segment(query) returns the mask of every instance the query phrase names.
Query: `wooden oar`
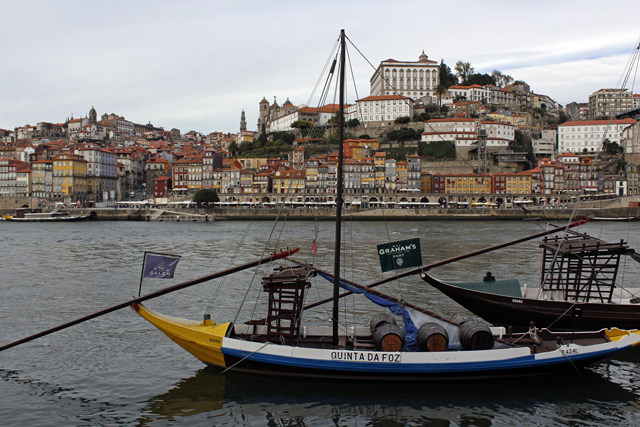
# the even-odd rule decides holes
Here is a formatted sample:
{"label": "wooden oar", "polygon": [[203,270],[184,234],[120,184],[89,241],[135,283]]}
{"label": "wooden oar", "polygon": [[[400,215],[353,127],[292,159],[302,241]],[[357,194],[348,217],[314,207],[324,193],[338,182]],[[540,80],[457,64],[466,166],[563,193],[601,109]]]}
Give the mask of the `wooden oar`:
{"label": "wooden oar", "polygon": [[[492,246],[465,254],[418,267],[385,279],[375,282],[363,287],[369,289],[394,280],[405,277],[422,273],[431,269],[472,257],[531,240],[560,232],[583,224],[587,222],[589,218],[585,218],[564,226],[556,228],[508,242]],[[333,298],[328,298],[308,305],[304,307],[305,310],[333,301]],[[337,298],[341,298],[352,294],[352,291],[347,291],[340,294]],[[315,267],[305,265],[306,267],[317,270]],[[294,262],[301,264],[300,262],[292,260]],[[348,283],[348,281],[340,279]],[[328,274],[332,278],[334,277]]]}
{"label": "wooden oar", "polygon": [[138,297],[107,308],[94,313],[27,337],[0,347],[0,351],[2,351],[35,339],[69,327],[129,306],[133,304],[154,298],[179,290],[207,281],[231,274],[266,263],[290,256],[299,250],[299,247],[291,250],[282,251],[252,262],[240,265],[196,279],[171,286]]}

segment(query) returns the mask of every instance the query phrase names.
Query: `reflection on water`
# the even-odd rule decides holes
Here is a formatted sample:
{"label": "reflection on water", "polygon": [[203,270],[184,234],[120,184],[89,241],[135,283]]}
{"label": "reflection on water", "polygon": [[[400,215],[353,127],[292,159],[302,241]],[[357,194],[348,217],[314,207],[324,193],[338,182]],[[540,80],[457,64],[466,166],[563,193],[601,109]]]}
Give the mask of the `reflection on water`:
{"label": "reflection on water", "polygon": [[[150,425],[255,426],[469,426],[574,425],[613,426],[640,425],[640,351],[631,351],[581,374],[512,381],[443,382],[414,384],[297,382],[226,374],[221,376],[184,352],[148,323],[125,309],[0,353],[0,426]],[[317,255],[310,251],[316,225],[310,222],[291,222],[267,244],[273,223],[254,222],[248,232],[245,222],[185,223],[89,223],[28,225],[0,222],[2,263],[0,269],[0,343],[4,344],[128,299],[137,294],[144,250],[183,255],[173,280],[144,281],[143,293],[189,280],[262,256],[265,248],[302,247],[296,258],[331,271],[334,229],[327,223],[320,223]],[[380,279],[376,244],[419,236],[425,264],[541,231],[532,222],[418,222],[406,221],[385,224],[380,222],[346,222],[344,234],[346,256],[343,276],[364,285]],[[540,255],[537,242],[531,242],[434,270],[435,276],[449,280],[477,280],[490,270],[497,278],[517,277],[530,284],[539,283]],[[214,281],[149,301],[150,307],[172,316],[200,319],[221,281]],[[233,320],[248,283],[254,282],[246,300],[262,302],[259,282],[266,269],[245,272],[228,277],[212,311],[216,321]],[[414,277],[380,286],[381,290],[450,316],[464,309]],[[632,248],[640,249],[640,234],[625,224],[593,224],[580,230],[611,240],[628,237]],[[367,326],[370,314],[378,309],[356,303],[356,297],[344,299],[341,309],[354,308],[365,320],[346,317],[345,321]],[[316,277],[308,296],[322,299],[332,292],[325,281]],[[331,308],[321,307],[308,312],[307,322],[329,323]],[[640,275],[640,264],[627,262],[624,282],[635,283]],[[253,307],[244,307],[239,319],[249,318]],[[237,249],[244,233],[248,233],[244,245]]]}
{"label": "reflection on water", "polygon": [[[590,371],[559,376],[516,381],[440,382],[415,384],[410,382],[398,384],[355,382],[350,384],[314,381],[299,381],[258,378],[235,374],[219,375],[217,371],[205,367],[167,392],[151,398],[143,408],[148,414],[140,419],[142,426],[162,420],[183,421],[190,425],[204,425],[212,419],[215,425],[381,425],[388,426],[433,425],[452,426],[526,425],[530,424],[547,425],[570,423],[594,425],[633,425],[640,422],[637,388],[629,389],[613,382],[599,371],[608,366],[603,364]],[[625,377],[631,375],[637,382],[638,374],[624,372]]]}

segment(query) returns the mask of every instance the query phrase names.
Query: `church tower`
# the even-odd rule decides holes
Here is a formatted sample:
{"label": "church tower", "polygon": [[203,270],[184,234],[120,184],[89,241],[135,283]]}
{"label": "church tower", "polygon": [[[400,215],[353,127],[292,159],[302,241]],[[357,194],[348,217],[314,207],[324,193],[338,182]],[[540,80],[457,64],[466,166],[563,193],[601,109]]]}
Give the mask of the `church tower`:
{"label": "church tower", "polygon": [[268,120],[269,112],[269,102],[263,96],[263,100],[259,104],[258,128],[258,133],[262,133],[266,126]]}
{"label": "church tower", "polygon": [[91,124],[95,124],[97,121],[97,113],[93,105],[89,113],[89,123]]}
{"label": "church tower", "polygon": [[245,112],[246,111],[242,110],[241,117],[240,128],[240,132],[246,131],[247,129]]}

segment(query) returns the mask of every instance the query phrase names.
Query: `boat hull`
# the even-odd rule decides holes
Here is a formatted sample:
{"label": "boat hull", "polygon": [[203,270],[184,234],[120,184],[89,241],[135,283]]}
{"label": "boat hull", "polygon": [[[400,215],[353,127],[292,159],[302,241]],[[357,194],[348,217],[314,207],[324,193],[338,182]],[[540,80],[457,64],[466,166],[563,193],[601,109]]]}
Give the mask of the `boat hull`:
{"label": "boat hull", "polygon": [[282,377],[354,380],[394,380],[413,381],[511,377],[550,374],[587,366],[640,343],[640,335],[632,332],[612,333],[610,341],[582,347],[574,343],[563,345],[550,351],[535,353],[528,346],[496,348],[490,350],[431,352],[388,352],[319,348],[309,348],[243,340],[227,336],[232,329],[232,324],[210,325],[168,317],[152,311],[141,304],[135,308],[138,313],[153,324],[175,342],[207,365],[223,370]]}
{"label": "boat hull", "polygon": [[76,216],[58,217],[53,217],[31,218],[21,218],[9,216],[4,216],[3,214],[4,219],[9,221],[16,222],[74,222],[87,220],[91,216],[87,215]]}
{"label": "boat hull", "polygon": [[[422,279],[449,297],[468,310],[492,324],[502,326],[511,326],[515,328],[528,329],[531,321],[538,328],[552,328],[556,330],[596,330],[613,327],[624,329],[635,329],[640,328],[640,304],[588,303],[575,303],[558,300],[553,301],[547,300],[515,297],[467,289],[443,282],[423,273]],[[579,308],[581,312],[579,317],[574,317],[574,308]]]}

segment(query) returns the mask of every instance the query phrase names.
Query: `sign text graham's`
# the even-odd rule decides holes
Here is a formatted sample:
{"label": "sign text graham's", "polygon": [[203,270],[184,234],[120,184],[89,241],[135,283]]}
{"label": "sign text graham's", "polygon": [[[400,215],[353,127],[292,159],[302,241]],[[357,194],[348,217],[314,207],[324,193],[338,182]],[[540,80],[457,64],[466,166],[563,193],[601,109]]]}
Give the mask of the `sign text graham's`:
{"label": "sign text graham's", "polygon": [[377,248],[382,272],[395,270],[412,267],[417,267],[422,265],[422,260],[420,244],[420,239],[417,238],[377,245]]}

